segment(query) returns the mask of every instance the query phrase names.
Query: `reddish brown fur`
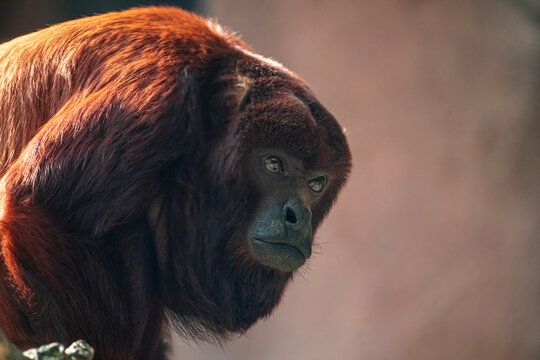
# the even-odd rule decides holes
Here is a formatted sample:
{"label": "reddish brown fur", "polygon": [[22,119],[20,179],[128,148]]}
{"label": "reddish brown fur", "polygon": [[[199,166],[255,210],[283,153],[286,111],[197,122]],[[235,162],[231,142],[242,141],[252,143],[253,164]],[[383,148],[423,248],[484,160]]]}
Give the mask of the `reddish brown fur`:
{"label": "reddish brown fur", "polygon": [[[247,154],[258,146],[276,146],[300,158],[307,168],[325,169],[332,178],[331,186],[313,208],[313,230],[317,228],[343,185],[350,167],[350,154],[341,129],[301,80],[287,70],[254,56],[243,42],[201,18],[178,9],[165,7],[135,9],[67,22],[16,39],[0,46],[0,171],[0,236],[1,240],[0,283],[0,326],[13,342],[23,348],[54,341],[69,342],[83,337],[97,348],[97,358],[118,359],[148,359],[158,346],[166,311],[184,334],[200,337],[224,337],[233,332],[241,332],[274,309],[291,274],[266,268],[249,257],[243,238],[258,200],[243,167]],[[249,98],[241,108],[217,102],[218,113],[227,116],[227,124],[212,124],[207,106],[215,96],[235,89],[236,82],[244,82]]]}

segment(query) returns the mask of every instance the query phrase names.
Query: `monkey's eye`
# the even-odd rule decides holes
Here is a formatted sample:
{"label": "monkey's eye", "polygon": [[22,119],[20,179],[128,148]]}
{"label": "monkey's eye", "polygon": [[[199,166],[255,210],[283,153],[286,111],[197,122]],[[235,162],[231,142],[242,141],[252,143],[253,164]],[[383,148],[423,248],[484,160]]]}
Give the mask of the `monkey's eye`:
{"label": "monkey's eye", "polygon": [[323,190],[326,183],[326,178],[323,176],[319,176],[308,181],[308,186],[315,192],[320,192]]}
{"label": "monkey's eye", "polygon": [[264,165],[267,170],[273,173],[278,174],[285,174],[286,172],[284,164],[282,160],[278,157],[271,155],[267,155],[269,156],[264,157]]}

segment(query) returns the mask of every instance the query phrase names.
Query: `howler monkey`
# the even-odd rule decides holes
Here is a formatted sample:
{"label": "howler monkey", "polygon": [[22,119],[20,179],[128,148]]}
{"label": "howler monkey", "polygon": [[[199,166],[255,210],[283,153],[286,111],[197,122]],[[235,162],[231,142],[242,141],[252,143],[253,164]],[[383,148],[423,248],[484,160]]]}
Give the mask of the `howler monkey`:
{"label": "howler monkey", "polygon": [[148,359],[156,356],[166,319],[187,337],[222,339],[245,330],[274,309],[294,272],[310,257],[313,234],[329,210],[350,171],[351,155],[341,127],[299,77],[276,62],[255,54],[244,42],[212,21],[172,7],[151,7],[106,14],[59,24],[0,45],[0,326],[11,340],[22,349],[54,341],[69,343],[82,337],[95,347],[97,359]]}

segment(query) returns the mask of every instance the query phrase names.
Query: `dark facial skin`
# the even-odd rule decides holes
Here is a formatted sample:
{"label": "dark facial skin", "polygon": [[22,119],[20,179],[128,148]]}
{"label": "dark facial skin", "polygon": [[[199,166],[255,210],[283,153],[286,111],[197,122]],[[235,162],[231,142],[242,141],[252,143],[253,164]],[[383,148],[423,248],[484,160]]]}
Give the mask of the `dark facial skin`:
{"label": "dark facial skin", "polygon": [[272,268],[283,271],[292,271],[302,266],[311,255],[312,241],[312,207],[323,193],[328,184],[329,177],[322,171],[314,171],[305,169],[300,161],[296,158],[276,149],[259,149],[252,154],[249,160],[251,175],[258,190],[261,195],[261,201],[254,220],[248,231],[248,248],[252,255],[263,264]]}

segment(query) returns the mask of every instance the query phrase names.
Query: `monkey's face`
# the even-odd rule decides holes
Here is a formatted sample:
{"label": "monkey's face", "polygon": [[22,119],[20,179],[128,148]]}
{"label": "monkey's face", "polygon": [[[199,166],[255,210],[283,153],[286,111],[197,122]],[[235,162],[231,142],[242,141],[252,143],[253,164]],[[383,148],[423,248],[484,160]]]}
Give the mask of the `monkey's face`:
{"label": "monkey's face", "polygon": [[311,170],[305,168],[301,160],[278,149],[267,148],[255,150],[249,159],[250,176],[260,195],[259,205],[255,213],[255,217],[248,231],[247,246],[253,257],[265,265],[281,271],[293,271],[301,266],[311,257],[313,237],[312,214],[313,206],[325,191],[328,184],[328,174],[322,169]]}

